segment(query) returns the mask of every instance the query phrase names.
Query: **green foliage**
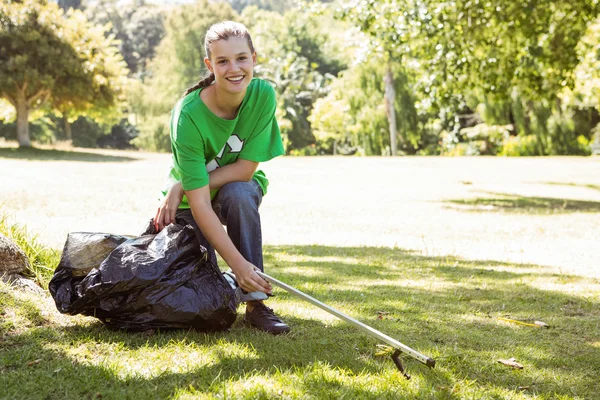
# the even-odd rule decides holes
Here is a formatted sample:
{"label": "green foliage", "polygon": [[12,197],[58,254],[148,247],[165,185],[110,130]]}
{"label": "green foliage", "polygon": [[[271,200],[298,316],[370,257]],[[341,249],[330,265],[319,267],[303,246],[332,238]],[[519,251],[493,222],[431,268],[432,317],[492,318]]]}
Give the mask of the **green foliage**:
{"label": "green foliage", "polygon": [[538,151],[537,143],[537,139],[535,135],[526,135],[524,136],[511,136],[506,139],[503,143],[501,149],[498,154],[502,156],[535,156],[540,155]]}
{"label": "green foliage", "polygon": [[74,146],[88,148],[96,148],[98,139],[109,134],[110,129],[109,125],[99,123],[92,119],[87,117],[80,117],[72,123],[72,142]]}
{"label": "green foliage", "polygon": [[72,71],[80,72],[83,66],[75,49],[66,41],[62,39],[64,29],[61,23],[63,19],[62,13],[54,3],[46,3],[45,1],[26,0],[17,2],[0,2],[0,95],[16,106],[19,97],[28,100],[31,105],[39,105],[43,99],[48,97],[53,90],[69,78]]}
{"label": "green foliage", "polygon": [[[65,137],[62,118],[52,113],[43,113],[38,111],[33,113],[34,115],[29,127],[29,133],[32,140],[40,144],[54,144],[58,140],[65,140]],[[13,141],[17,140],[17,126],[16,122],[4,122],[0,121],[0,137]]]}
{"label": "green foliage", "polygon": [[124,99],[124,93],[128,71],[124,62],[115,45],[116,43],[112,36],[106,36],[107,32],[104,26],[91,24],[81,11],[69,10],[66,15],[65,23],[67,27],[63,38],[81,54],[80,58],[83,62],[80,70],[72,70],[70,76],[54,89],[52,99],[53,108],[62,113],[64,117],[73,120],[82,115],[93,117],[97,122],[117,122],[121,110],[118,108]]}
{"label": "green foliage", "polygon": [[34,109],[44,105],[75,116],[84,113],[106,116],[115,108],[124,85],[126,71],[119,55],[112,45],[112,37],[104,37],[104,28],[91,25],[80,11],[69,10],[65,16],[55,3],[49,3],[44,0],[25,0],[17,2],[10,1],[0,3],[0,96],[9,100],[16,109],[20,128],[19,140],[22,145],[29,145],[27,126],[29,109]]}
{"label": "green foliage", "polygon": [[139,134],[139,132],[135,126],[130,123],[127,119],[122,119],[119,124],[112,126],[109,134],[104,136],[99,137],[96,141],[97,146],[101,148],[126,149],[130,149],[135,147],[132,142]]}
{"label": "green foliage", "polygon": [[[329,94],[317,102],[309,119],[320,137],[332,136],[341,143],[348,143],[351,147],[360,148],[362,153],[369,155],[380,155],[388,153],[390,144],[388,123],[385,106],[383,102],[384,91],[383,76],[385,72],[385,65],[376,58],[370,59],[343,72],[341,76],[332,83]],[[426,130],[415,108],[415,98],[412,93],[409,78],[399,64],[392,64],[396,95],[395,109],[399,135],[402,143],[401,148],[405,153],[414,154],[420,147],[420,139],[428,134],[420,135],[420,131]]]}
{"label": "green foliage", "polygon": [[590,24],[586,33],[582,38],[577,47],[577,52],[578,56],[581,61],[574,71],[574,86],[571,91],[567,88],[563,91],[562,96],[563,100],[569,104],[583,108],[589,108],[593,107],[600,108],[600,53],[598,50],[598,43],[600,40],[600,17]]}
{"label": "green foliage", "polygon": [[[332,79],[344,69],[349,60],[343,49],[345,44],[332,34],[342,29],[342,24],[335,23],[330,12],[314,14],[297,10],[288,11],[284,16],[274,13],[260,11],[255,7],[247,7],[241,17],[251,32],[255,46],[259,55],[259,61],[256,71],[257,76],[274,82],[278,98],[278,118],[281,130],[286,139],[288,151],[304,148],[317,142],[308,117],[316,101],[327,94],[327,88]],[[330,26],[327,32],[319,28],[323,26]]]}
{"label": "green foliage", "polygon": [[[468,143],[466,153],[465,155],[495,155],[503,145],[503,144],[509,137],[510,132],[513,128],[512,125],[507,125],[503,126],[499,125],[489,125],[482,123],[471,127],[462,129],[460,133]],[[452,153],[452,146],[448,146],[450,147],[443,150],[448,150]],[[452,154],[455,155],[462,155],[460,154]]]}
{"label": "green foliage", "polygon": [[[537,136],[537,154],[565,154],[578,149],[572,130],[564,121],[549,121],[551,114],[561,113],[561,106],[555,106],[555,101],[562,91],[574,85],[574,73],[582,54],[587,54],[585,72],[580,71],[577,76],[590,78],[598,59],[593,50],[599,28],[591,28],[584,37],[588,25],[598,14],[600,7],[596,1],[584,0],[569,2],[540,1],[534,6],[520,1],[502,2],[474,2],[470,1],[444,2],[438,0],[414,1],[383,0],[376,2],[368,0],[344,1],[338,17],[350,21],[370,37],[369,54],[376,54],[393,63],[401,63],[411,70],[416,79],[412,87],[417,98],[416,106],[421,116],[437,116],[448,131],[456,134],[458,128],[451,118],[466,108],[476,109],[483,102],[487,112],[483,120],[490,125],[514,124],[516,130]],[[589,87],[579,92],[590,93]],[[582,45],[576,46],[583,36]]]}
{"label": "green foliage", "polygon": [[168,117],[154,116],[146,119],[138,123],[139,135],[131,141],[132,144],[141,149],[158,152],[171,152],[171,146],[168,122]]}
{"label": "green foliage", "polygon": [[156,48],[165,35],[164,18],[164,11],[157,6],[138,1],[131,1],[125,4],[116,0],[104,0],[88,3],[85,13],[89,19],[98,25],[104,26],[108,24],[110,33],[118,42],[118,49],[126,63],[131,75],[144,81],[147,71],[147,65],[155,55]]}
{"label": "green foliage", "polygon": [[290,150],[289,155],[294,156],[314,156],[319,154],[315,144],[308,146],[302,148]]}

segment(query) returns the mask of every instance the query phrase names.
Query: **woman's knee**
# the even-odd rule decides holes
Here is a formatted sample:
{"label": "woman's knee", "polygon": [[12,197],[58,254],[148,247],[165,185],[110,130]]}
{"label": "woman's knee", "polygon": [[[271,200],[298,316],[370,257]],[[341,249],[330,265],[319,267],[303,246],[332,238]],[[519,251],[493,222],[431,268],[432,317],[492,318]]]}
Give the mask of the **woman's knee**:
{"label": "woman's knee", "polygon": [[257,190],[255,183],[252,180],[248,182],[232,182],[225,185],[219,189],[216,201],[224,208],[236,207],[246,209],[254,209],[258,210],[260,203],[260,195]]}

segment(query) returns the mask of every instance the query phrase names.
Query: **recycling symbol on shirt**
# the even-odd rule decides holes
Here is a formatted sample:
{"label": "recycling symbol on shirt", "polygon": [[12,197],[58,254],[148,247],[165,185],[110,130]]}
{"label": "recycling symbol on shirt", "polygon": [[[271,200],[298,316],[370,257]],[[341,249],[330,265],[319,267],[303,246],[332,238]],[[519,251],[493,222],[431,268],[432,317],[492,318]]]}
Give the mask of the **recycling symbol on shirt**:
{"label": "recycling symbol on shirt", "polygon": [[232,134],[227,141],[215,159],[214,159],[205,165],[208,173],[220,167],[219,161],[220,161],[226,152],[229,146],[229,153],[240,153],[244,145],[244,141],[240,139],[238,135]]}

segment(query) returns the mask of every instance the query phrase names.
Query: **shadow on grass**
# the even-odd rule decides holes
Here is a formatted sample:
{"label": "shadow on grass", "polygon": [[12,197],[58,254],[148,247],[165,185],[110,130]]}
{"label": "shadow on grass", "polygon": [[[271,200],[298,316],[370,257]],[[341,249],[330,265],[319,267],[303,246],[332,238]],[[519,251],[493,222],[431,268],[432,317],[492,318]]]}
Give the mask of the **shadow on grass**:
{"label": "shadow on grass", "polygon": [[[597,377],[600,373],[600,349],[597,342],[600,335],[600,281],[556,274],[545,266],[517,265],[492,261],[467,261],[452,257],[422,257],[400,249],[363,247],[345,248],[318,246],[265,246],[265,262],[268,273],[417,350],[437,360],[437,368],[430,370],[404,355],[403,359],[413,377],[413,381],[404,381],[389,358],[376,356],[378,341],[348,323],[322,319],[313,306],[278,289],[272,305],[292,327],[292,334],[276,337],[254,331],[238,320],[229,332],[214,334],[179,331],[149,335],[109,331],[99,323],[67,327],[54,327],[34,312],[27,311],[35,328],[3,335],[0,340],[0,385],[8,388],[8,393],[30,398],[45,397],[21,382],[33,382],[50,398],[93,398],[98,392],[105,398],[167,398],[183,393],[198,394],[209,392],[231,398],[270,398],[278,396],[278,388],[269,387],[279,383],[288,397],[402,399],[425,398],[504,398],[517,395],[520,386],[530,396],[592,398],[600,389]],[[544,321],[552,325],[547,331],[499,322],[498,317]],[[144,366],[135,367],[146,358],[162,365],[159,371],[143,377]],[[190,358],[192,365],[176,370],[187,353],[208,351],[210,358]],[[497,359],[514,357],[526,367],[518,372],[498,363]],[[231,346],[250,350],[250,355],[230,351]],[[124,375],[115,372],[114,367],[129,364]],[[582,286],[580,292],[573,292],[568,288]],[[286,392],[293,387],[296,396]],[[105,361],[94,364],[98,356]]]}
{"label": "shadow on grass", "polygon": [[444,201],[457,206],[452,208],[472,212],[492,212],[497,211],[517,213],[540,214],[558,214],[580,212],[596,213],[600,212],[600,202],[568,199],[537,197],[522,196],[504,193],[484,192],[495,197],[483,197],[472,199],[461,199]]}
{"label": "shadow on grass", "polygon": [[78,151],[69,151],[49,149],[29,148],[6,148],[0,147],[0,158],[18,159],[32,161],[61,161],[106,162],[124,162],[137,161],[137,159],[135,158],[123,156],[117,156]]}
{"label": "shadow on grass", "polygon": [[580,184],[576,183],[560,182],[542,182],[542,184],[550,185],[565,186],[577,187],[586,188],[594,190],[600,191],[600,185],[590,184]]}

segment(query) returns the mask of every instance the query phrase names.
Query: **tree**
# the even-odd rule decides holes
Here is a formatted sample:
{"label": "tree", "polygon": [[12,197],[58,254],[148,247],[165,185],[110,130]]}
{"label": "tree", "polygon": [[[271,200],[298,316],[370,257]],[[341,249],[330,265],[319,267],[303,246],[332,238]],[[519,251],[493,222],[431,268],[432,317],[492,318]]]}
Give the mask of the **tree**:
{"label": "tree", "polygon": [[106,27],[98,25],[92,25],[81,11],[71,9],[66,14],[65,24],[69,28],[65,30],[64,37],[80,54],[84,54],[86,58],[80,69],[75,69],[71,71],[68,81],[58,82],[52,97],[52,107],[63,115],[66,140],[72,140],[71,127],[71,122],[82,116],[92,117],[96,122],[114,122],[120,117],[119,106],[123,103],[128,71],[124,62],[116,47],[114,37],[110,35],[106,36]]}
{"label": "tree", "polygon": [[[358,64],[345,71],[332,83],[329,94],[316,102],[309,119],[318,136],[322,138],[333,137],[340,153],[357,151],[366,155],[377,155],[390,154],[392,143],[388,134],[389,124],[388,107],[381,100],[385,94],[386,87],[385,76],[389,67],[375,58],[371,58],[365,62]],[[393,82],[395,95],[392,100],[395,112],[394,116],[403,135],[402,142],[406,144],[401,150],[412,155],[419,146],[418,116],[415,107],[415,100],[408,77],[399,64],[392,64]]]}
{"label": "tree", "polygon": [[471,1],[467,0],[448,1],[436,0],[353,0],[344,2],[340,17],[351,21],[372,38],[371,51],[389,59],[395,59],[409,66],[414,63],[421,72],[421,78],[415,88],[423,91],[429,98],[428,104],[440,108],[447,107],[455,110],[466,107],[466,96],[477,91],[482,95],[508,102],[515,90],[532,101],[541,100],[553,104],[562,87],[573,85],[572,72],[578,62],[575,47],[587,25],[599,12],[599,3],[594,0],[578,0],[566,2],[557,2],[550,0]]}
{"label": "tree", "polygon": [[145,80],[147,65],[155,55],[156,48],[165,35],[164,20],[164,10],[155,5],[147,4],[142,0],[124,4],[115,0],[104,0],[89,4],[85,12],[89,20],[101,25],[111,24],[108,32],[118,40],[118,48],[126,63],[131,75]]}
{"label": "tree", "polygon": [[[0,3],[0,96],[7,99],[16,109],[17,119],[17,135],[20,146],[26,147],[30,146],[28,118],[30,110],[46,104],[58,105],[70,100],[77,107],[84,103],[90,108],[98,93],[106,97],[119,91],[119,87],[113,84],[112,76],[107,72],[113,67],[104,65],[104,61],[111,62],[117,58],[106,41],[74,48],[69,38],[81,34],[83,44],[88,41],[85,30],[91,27],[79,18],[66,18],[56,4],[41,0],[24,0],[19,2],[11,1]],[[91,91],[82,90],[86,85]],[[109,101],[102,105],[111,106]]]}

